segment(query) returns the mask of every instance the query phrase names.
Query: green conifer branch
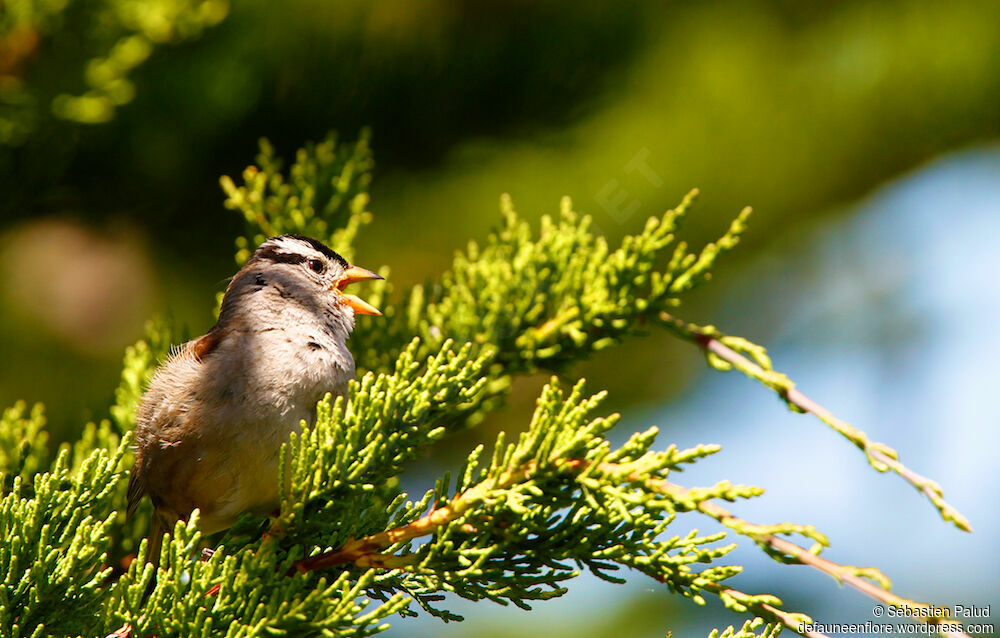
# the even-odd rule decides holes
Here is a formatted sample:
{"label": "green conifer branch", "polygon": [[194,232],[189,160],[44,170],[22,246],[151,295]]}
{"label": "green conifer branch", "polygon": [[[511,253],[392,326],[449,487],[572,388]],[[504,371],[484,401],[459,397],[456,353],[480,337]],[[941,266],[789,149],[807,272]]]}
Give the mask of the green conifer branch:
{"label": "green conifer branch", "polygon": [[[687,566],[693,562],[712,562],[733,548],[697,548],[720,539],[721,535],[698,537],[695,532],[663,542],[655,540],[674,519],[673,506],[656,493],[648,491],[633,475],[656,475],[717,450],[713,445],[684,451],[650,452],[654,431],[638,434],[621,449],[613,453],[601,435],[615,424],[617,416],[586,420],[604,394],[583,399],[581,382],[566,399],[554,384],[545,388],[529,430],[508,446],[501,435],[489,464],[480,467],[481,448],[474,451],[451,495],[444,479],[433,492],[435,505],[419,518],[359,539],[350,538],[338,549],[298,561],[295,567],[304,572],[349,563],[361,568],[398,569],[411,573],[399,585],[409,593],[449,590],[474,600],[485,598],[527,606],[527,600],[548,598],[564,591],[557,583],[576,574],[565,562],[574,561],[613,581],[621,582],[607,573],[625,565],[649,573],[679,592],[695,598],[704,585],[732,575],[739,569],[714,567],[694,573]],[[609,455],[620,459],[626,471],[615,465],[608,474],[593,470]],[[414,551],[409,542],[423,535],[432,538]],[[630,532],[624,539],[614,532],[627,523]],[[412,518],[413,507],[406,509],[407,519]]]}
{"label": "green conifer branch", "polygon": [[[814,568],[832,577],[839,583],[848,585],[873,599],[898,608],[921,609],[934,609],[933,605],[905,598],[892,593],[890,579],[879,570],[871,567],[863,568],[840,564],[819,556],[820,549],[828,545],[827,538],[810,526],[803,526],[785,523],[777,525],[762,526],[751,523],[734,515],[724,508],[706,499],[698,499],[690,504],[687,497],[698,492],[664,480],[656,483],[656,488],[670,493],[677,503],[688,505],[709,516],[737,533],[752,539],[779,562],[800,563]],[[812,548],[808,550],[785,539],[778,537],[778,534],[800,534],[816,541]],[[919,618],[930,625],[937,625],[950,621],[944,617],[926,616]]]}
{"label": "green conifer branch", "polygon": [[[712,327],[701,327],[678,320],[671,313],[680,302],[678,295],[710,277],[710,268],[719,254],[736,246],[751,211],[744,208],[721,238],[695,253],[678,241],[666,269],[657,271],[658,257],[674,242],[677,226],[698,194],[692,190],[677,208],[648,220],[642,234],[626,237],[619,248],[611,250],[604,239],[590,232],[591,218],[574,213],[569,198],[563,198],[559,220],[543,217],[537,239],[526,222],[519,220],[507,195],[500,202],[505,225],[481,247],[473,241],[431,291],[417,285],[398,309],[390,304],[384,309],[387,325],[359,329],[354,338],[363,365],[374,370],[388,370],[401,346],[415,334],[422,336],[428,353],[446,338],[489,346],[504,371],[495,378],[496,401],[484,403],[484,412],[498,404],[513,374],[560,370],[590,353],[612,345],[648,322],[656,322],[706,350],[711,364],[721,370],[734,366],[779,393],[793,410],[811,412],[862,450],[877,472],[894,471],[927,496],[945,520],[968,532],[969,521],[945,501],[939,484],[903,466],[892,447],[876,442],[803,395],[786,376],[774,371],[765,349],[744,339],[722,335]],[[263,216],[263,186],[235,188],[227,177],[222,180],[229,196],[227,205],[240,208],[251,226],[260,218],[310,218],[289,203],[311,198],[334,175],[344,193],[366,186],[372,164],[366,136],[355,147],[333,152],[334,137],[321,144],[326,153],[317,153],[310,146],[300,152],[296,182],[285,183],[267,146],[263,144],[259,172],[252,167],[257,183],[274,182],[278,196],[270,214]],[[330,194],[327,203],[315,202],[343,221],[343,199]],[[311,161],[330,168],[327,172],[300,168]],[[387,288],[378,286],[380,304]],[[262,240],[267,233],[257,233],[254,238]],[[355,217],[371,219],[366,212]]]}
{"label": "green conifer branch", "polygon": [[777,606],[782,604],[780,599],[771,595],[750,595],[735,589],[717,584],[713,584],[708,588],[718,596],[726,607],[738,613],[754,612],[759,617],[771,618],[777,626],[782,626],[810,638],[829,638],[823,634],[810,631],[800,632],[799,627],[804,624],[812,623],[812,619],[805,614],[785,612]]}
{"label": "green conifer branch", "polygon": [[[683,242],[677,242],[665,270],[656,270],[660,253],[674,242],[674,231],[697,192],[692,192],[678,208],[650,221],[641,235],[626,238],[617,250],[611,251],[604,240],[589,233],[589,218],[575,214],[568,199],[564,199],[558,221],[543,217],[538,237],[516,215],[508,197],[500,202],[505,225],[481,247],[474,243],[456,257],[453,268],[442,276],[440,286],[412,288],[398,307],[381,299],[390,289],[385,283],[378,288],[379,305],[385,309],[386,321],[373,330],[358,330],[353,341],[363,366],[374,371],[389,370],[404,342],[416,333],[423,338],[421,344],[410,343],[414,360],[431,352],[447,338],[464,339],[487,352],[492,360],[487,391],[478,402],[480,410],[462,416],[472,424],[501,401],[512,375],[541,369],[558,370],[591,352],[613,344],[645,322],[660,322],[680,302],[676,296],[709,277],[714,258],[737,243],[750,211],[744,209],[721,239],[692,254]],[[814,540],[813,553],[827,543],[824,536],[809,526],[752,526],[744,522],[738,530],[757,540],[779,533],[800,533]],[[764,349],[742,340],[726,338],[768,368],[770,364]],[[850,438],[853,432],[838,421],[839,430]],[[878,580],[880,573],[856,570]],[[391,554],[374,560],[395,561]],[[771,552],[775,549],[765,542],[760,544]],[[838,574],[854,568],[841,567]]]}
{"label": "green conifer branch", "polygon": [[[665,535],[681,513],[698,511],[752,540],[778,561],[806,564],[891,605],[917,604],[887,592],[889,582],[878,570],[839,565],[818,556],[828,539],[810,525],[753,525],[712,502],[759,496],[762,489],[721,482],[706,488],[684,488],[668,480],[669,472],[719,450],[717,445],[655,451],[656,428],[634,434],[617,449],[604,436],[619,417],[591,417],[604,394],[585,397],[581,381],[566,395],[554,381],[543,392],[528,430],[511,443],[499,437],[490,456],[477,447],[453,480],[446,474],[416,503],[399,492],[398,477],[418,452],[457,428],[473,425],[502,402],[515,374],[565,370],[572,363],[638,332],[646,324],[690,328],[686,340],[720,344],[705,348],[715,365],[741,368],[782,393],[793,407],[811,409],[772,368],[762,347],[689,324],[669,325],[682,294],[709,278],[715,257],[737,244],[750,209],[743,211],[719,240],[694,253],[674,236],[696,193],[692,192],[678,208],[649,220],[642,231],[612,248],[564,198],[558,218],[543,218],[538,231],[517,217],[508,197],[501,202],[504,225],[481,245],[471,242],[437,284],[413,287],[394,304],[389,283],[376,282],[365,295],[386,311],[384,321],[357,329],[351,345],[363,372],[343,397],[321,401],[314,423],[284,446],[281,457],[282,508],[272,522],[246,514],[209,556],[202,553],[196,514],[165,539],[160,566],[145,565],[144,511],[130,523],[124,522],[124,485],[118,462],[126,464],[135,408],[153,367],[166,355],[173,333],[165,323],[149,324],[147,338],[128,350],[110,419],[90,424],[77,444],[64,447],[50,468],[40,410],[26,417],[23,404],[0,420],[0,464],[5,486],[0,532],[26,524],[18,554],[0,552],[0,634],[46,636],[54,626],[84,635],[256,635],[268,633],[368,636],[382,630],[389,615],[413,615],[412,602],[446,620],[459,618],[439,605],[443,593],[523,606],[564,593],[565,583],[584,569],[615,583],[625,567],[644,573],[698,604],[710,593],[732,610],[770,619],[760,636],[775,636],[783,626],[796,631],[809,617],[782,610],[775,596],[740,593],[724,582],[742,569],[720,563],[733,546],[720,544],[726,532],[701,536],[696,529]],[[366,137],[351,147],[330,139],[302,150],[285,176],[267,143],[239,186],[223,177],[228,206],[243,213],[248,232],[237,244],[239,262],[267,235],[293,231],[318,237],[344,254],[369,217],[367,191],[372,163]],[[57,618],[56,608],[25,591],[66,596],[79,612]],[[139,555],[113,584],[108,560],[132,551]],[[892,450],[872,443],[865,450],[896,472]],[[763,622],[757,618],[721,635],[755,637]],[[837,430],[858,444],[858,432],[827,414]],[[26,550],[45,559],[26,572],[21,561]],[[778,535],[799,535],[814,542],[809,551]]]}
{"label": "green conifer branch", "polygon": [[48,433],[45,429],[44,405],[36,404],[28,411],[26,402],[20,401],[4,410],[0,422],[0,476],[4,476],[0,487],[0,493],[5,494],[12,489],[15,476],[24,481],[30,481],[35,474],[48,467],[50,461],[48,442]]}
{"label": "green conifer branch", "polygon": [[15,476],[12,487],[0,502],[0,569],[0,636],[94,635],[97,615],[104,600],[103,583],[111,571],[105,566],[110,532],[116,513],[113,508],[113,495],[124,473],[119,464],[131,439],[129,434],[114,451],[99,449],[89,454],[75,471],[72,467],[70,449],[63,448],[50,470],[36,474],[29,489],[22,476]]}
{"label": "green conifer branch", "polygon": [[[255,551],[248,549],[238,554],[228,554],[220,549],[205,560],[199,548],[201,538],[195,514],[188,523],[179,522],[171,535],[164,539],[163,558],[157,570],[145,562],[146,542],[126,574],[112,587],[103,618],[105,633],[118,631],[122,635],[211,635],[248,636],[266,634],[302,635],[370,636],[385,629],[384,618],[399,612],[407,603],[405,596],[396,596],[370,610],[363,598],[374,577],[374,573],[357,577],[345,572],[329,580],[322,578],[307,581],[301,577],[285,578],[284,573],[290,565],[288,559],[278,555],[274,541],[263,542]],[[155,572],[155,585],[145,601],[146,593]]]}
{"label": "green conifer branch", "polygon": [[227,196],[224,205],[241,213],[247,224],[247,233],[237,239],[236,262],[242,266],[249,258],[255,247],[270,237],[283,234],[301,234],[320,239],[350,261],[353,256],[353,241],[361,227],[370,222],[368,187],[374,163],[369,146],[369,131],[362,131],[359,141],[352,145],[338,144],[336,135],[331,133],[325,140],[317,144],[310,143],[298,151],[295,162],[290,166],[287,178],[281,171],[282,163],[267,140],[262,138],[256,164],[243,171],[243,185],[238,187],[229,176],[222,177],[220,183]]}
{"label": "green conifer branch", "polygon": [[[778,624],[774,625],[768,624],[764,625],[764,620],[758,617],[744,622],[740,629],[736,629],[732,626],[728,627],[720,633],[717,629],[712,631],[707,638],[776,638],[781,634],[782,625]],[[761,628],[761,634],[756,633],[757,628]],[[666,638],[672,638],[672,633],[668,633]]]}
{"label": "green conifer branch", "polygon": [[[510,445],[500,435],[488,465],[481,467],[482,448],[473,451],[452,493],[445,478],[419,505],[404,508],[403,523],[360,537],[349,536],[338,548],[295,561],[295,568],[302,573],[350,564],[363,570],[391,570],[403,573],[379,583],[383,592],[404,591],[433,613],[448,619],[455,617],[421,600],[421,595],[448,590],[475,601],[484,598],[529,607],[529,601],[550,598],[566,591],[558,584],[578,574],[571,562],[613,582],[623,582],[611,572],[629,566],[666,584],[672,590],[703,604],[702,590],[718,594],[730,607],[740,601],[740,611],[751,609],[779,620],[802,622],[803,615],[781,613],[774,597],[750,597],[717,584],[740,569],[715,565],[695,573],[689,566],[698,562],[713,563],[734,546],[711,547],[724,535],[698,536],[696,531],[659,541],[664,531],[687,506],[714,497],[732,499],[758,495],[761,490],[722,483],[710,489],[686,492],[680,508],[661,484],[669,471],[718,450],[717,446],[702,446],[689,450],[651,451],[656,429],[634,435],[622,448],[613,451],[602,435],[617,423],[617,416],[589,420],[588,416],[603,397],[603,393],[585,400],[581,381],[566,398],[554,382],[544,389],[529,429]],[[411,542],[428,535],[428,542],[414,549]],[[345,431],[345,424],[340,421],[332,430]],[[351,392],[347,404],[357,400],[357,392]],[[303,440],[316,441],[308,432]],[[418,519],[412,515],[427,508]]]}

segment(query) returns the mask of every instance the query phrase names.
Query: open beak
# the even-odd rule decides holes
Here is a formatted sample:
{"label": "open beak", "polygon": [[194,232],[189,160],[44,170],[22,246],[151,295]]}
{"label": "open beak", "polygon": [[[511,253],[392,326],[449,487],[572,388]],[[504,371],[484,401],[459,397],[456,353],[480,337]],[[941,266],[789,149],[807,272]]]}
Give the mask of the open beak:
{"label": "open beak", "polygon": [[379,316],[382,314],[378,309],[356,296],[351,294],[342,292],[346,286],[360,281],[384,279],[381,276],[368,270],[355,266],[350,266],[344,273],[335,285],[335,289],[341,296],[345,304],[353,308],[356,314],[375,315]]}

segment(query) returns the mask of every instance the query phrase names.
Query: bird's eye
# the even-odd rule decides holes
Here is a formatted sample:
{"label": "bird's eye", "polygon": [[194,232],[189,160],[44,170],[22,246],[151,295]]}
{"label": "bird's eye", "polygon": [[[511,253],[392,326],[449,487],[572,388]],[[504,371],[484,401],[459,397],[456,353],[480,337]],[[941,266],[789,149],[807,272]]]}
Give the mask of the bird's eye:
{"label": "bird's eye", "polygon": [[308,263],[309,267],[316,273],[321,273],[325,270],[325,266],[321,260],[315,259],[311,259]]}

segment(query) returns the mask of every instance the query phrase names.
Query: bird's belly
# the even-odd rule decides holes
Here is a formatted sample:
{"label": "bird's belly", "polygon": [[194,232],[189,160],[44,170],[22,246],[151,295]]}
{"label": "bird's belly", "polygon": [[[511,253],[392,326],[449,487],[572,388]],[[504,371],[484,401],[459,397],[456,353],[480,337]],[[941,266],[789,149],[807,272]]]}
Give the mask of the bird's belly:
{"label": "bird's belly", "polygon": [[232,371],[211,366],[204,370],[189,411],[184,418],[199,424],[199,428],[187,428],[182,445],[190,451],[186,456],[184,476],[164,477],[174,498],[160,498],[161,502],[184,519],[195,507],[200,510],[200,527],[206,535],[230,527],[243,512],[269,513],[279,505],[281,490],[279,483],[279,459],[282,445],[289,442],[291,433],[301,431],[301,422],[313,422],[316,403],[328,392],[340,395],[353,372],[353,365],[346,371],[328,349],[306,359],[293,357],[258,359],[263,355],[259,343],[243,344],[240,354],[244,359],[239,367],[245,369],[266,365],[274,375],[234,375]]}
{"label": "bird's belly", "polygon": [[233,434],[228,442],[219,448],[212,458],[204,458],[205,470],[215,475],[209,479],[217,487],[203,503],[195,499],[195,505],[201,509],[202,515],[200,527],[207,534],[230,527],[244,511],[266,514],[278,507],[280,501],[279,466],[281,446],[289,441],[291,433],[301,431],[302,414],[295,414],[281,419],[240,428],[240,432]]}

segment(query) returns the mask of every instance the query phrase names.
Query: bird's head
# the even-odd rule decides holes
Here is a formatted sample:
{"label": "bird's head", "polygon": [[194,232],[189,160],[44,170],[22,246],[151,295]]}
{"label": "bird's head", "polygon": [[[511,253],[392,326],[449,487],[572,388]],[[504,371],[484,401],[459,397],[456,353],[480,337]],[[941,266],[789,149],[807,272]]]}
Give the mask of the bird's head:
{"label": "bird's head", "polygon": [[265,292],[264,298],[272,297],[299,304],[305,308],[337,318],[349,328],[353,326],[355,314],[382,315],[379,310],[357,296],[344,292],[345,288],[354,282],[383,278],[366,269],[351,265],[342,257],[318,240],[300,235],[283,235],[269,239],[260,245],[251,258],[234,278],[226,292],[220,316],[220,323],[233,314],[237,306],[252,302],[259,292]]}

